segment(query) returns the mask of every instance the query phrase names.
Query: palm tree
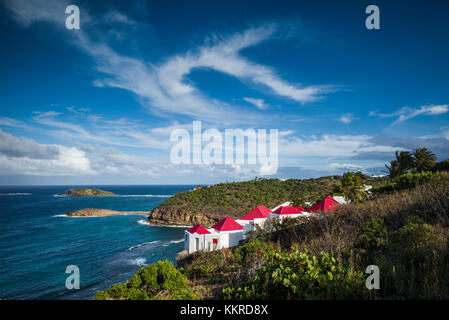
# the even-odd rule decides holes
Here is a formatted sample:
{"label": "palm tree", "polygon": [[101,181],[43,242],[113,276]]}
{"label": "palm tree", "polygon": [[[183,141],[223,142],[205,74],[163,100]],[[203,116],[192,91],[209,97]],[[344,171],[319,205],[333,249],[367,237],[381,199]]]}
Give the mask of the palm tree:
{"label": "palm tree", "polygon": [[435,167],[436,163],[436,156],[431,151],[424,147],[420,147],[422,148],[416,148],[413,152],[414,161],[414,165],[417,171],[420,172],[428,171]]}
{"label": "palm tree", "polygon": [[400,169],[399,162],[396,160],[392,160],[391,162],[390,160],[390,165],[389,167],[386,163],[385,167],[388,169],[389,173],[389,176],[392,178],[394,178],[400,175]]}
{"label": "palm tree", "polygon": [[345,200],[350,200],[356,202],[361,201],[368,197],[368,193],[365,190],[364,181],[365,183],[365,176],[360,172],[347,172],[343,174],[342,185],[343,193]]}
{"label": "palm tree", "polygon": [[407,151],[396,151],[395,154],[396,160],[392,160],[390,163],[390,166],[386,165],[387,168],[389,172],[389,176],[393,178],[404,174],[414,167],[414,159],[411,153]]}

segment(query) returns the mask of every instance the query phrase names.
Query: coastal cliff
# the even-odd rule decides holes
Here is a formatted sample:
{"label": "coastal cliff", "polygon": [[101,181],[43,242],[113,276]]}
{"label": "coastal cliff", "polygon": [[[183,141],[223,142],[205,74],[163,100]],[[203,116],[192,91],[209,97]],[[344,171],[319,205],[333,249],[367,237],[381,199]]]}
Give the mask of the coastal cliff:
{"label": "coastal cliff", "polygon": [[208,227],[218,222],[224,215],[219,213],[213,212],[195,213],[190,211],[183,206],[162,206],[156,208],[150,212],[148,219],[150,223],[160,225],[192,225],[201,224]]}

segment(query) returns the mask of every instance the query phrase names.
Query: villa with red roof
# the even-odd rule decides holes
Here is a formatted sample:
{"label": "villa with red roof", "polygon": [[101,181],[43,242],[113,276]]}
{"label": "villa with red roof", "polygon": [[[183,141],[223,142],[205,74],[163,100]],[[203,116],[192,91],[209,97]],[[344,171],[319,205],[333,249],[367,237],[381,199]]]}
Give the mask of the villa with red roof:
{"label": "villa with red roof", "polygon": [[255,230],[253,229],[257,226],[262,227],[266,220],[268,219],[271,212],[268,208],[262,205],[255,208],[238,220],[236,221],[244,227],[244,229],[245,233],[250,230]]}
{"label": "villa with red roof", "polygon": [[300,207],[301,209],[291,206],[280,206],[270,214],[270,219],[277,219],[282,221],[287,218],[297,218],[303,215],[304,210]]}
{"label": "villa with red roof", "polygon": [[306,210],[300,206],[295,207],[291,206],[289,201],[276,207],[271,210],[264,206],[258,206],[236,221],[230,217],[226,217],[208,229],[199,224],[185,231],[185,242],[184,246],[188,253],[192,253],[201,250],[209,251],[237,246],[241,240],[245,239],[247,232],[253,230],[258,226],[262,227],[265,222],[269,219],[278,219],[281,223],[287,218],[294,218],[316,216],[323,212],[335,212],[335,206],[339,204],[336,200],[329,196]]}
{"label": "villa with red roof", "polygon": [[306,211],[310,213],[331,213],[335,212],[335,207],[340,204],[333,197],[329,196],[326,197],[326,198],[319,202],[315,204],[308,209]]}

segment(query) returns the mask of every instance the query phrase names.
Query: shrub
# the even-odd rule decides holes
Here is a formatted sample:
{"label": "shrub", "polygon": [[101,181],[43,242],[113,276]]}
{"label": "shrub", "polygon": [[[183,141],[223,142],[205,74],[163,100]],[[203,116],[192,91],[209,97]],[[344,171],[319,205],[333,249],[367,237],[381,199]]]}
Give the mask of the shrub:
{"label": "shrub", "polygon": [[97,300],[116,299],[137,300],[158,299],[157,295],[162,293],[171,299],[195,299],[196,297],[194,293],[188,290],[188,285],[184,276],[169,261],[165,260],[140,269],[133,277],[124,283],[119,284],[115,284],[105,291],[98,291],[93,299]]}
{"label": "shrub", "polygon": [[368,250],[374,249],[379,247],[387,235],[387,231],[384,225],[384,220],[381,218],[373,218],[361,225],[359,232],[355,245],[356,248],[360,248]]}
{"label": "shrub", "polygon": [[237,263],[248,263],[266,255],[272,247],[265,243],[257,239],[236,248],[234,255],[235,259]]}
{"label": "shrub", "polygon": [[266,265],[259,269],[255,278],[247,283],[235,288],[227,288],[223,290],[224,298],[227,299],[313,299],[361,297],[361,290],[363,286],[363,274],[359,272],[352,272],[341,264],[331,254],[321,252],[318,257],[309,254],[307,250],[301,251],[296,250],[290,253],[275,251],[272,252]]}
{"label": "shrub", "polygon": [[431,256],[435,255],[445,247],[446,241],[442,236],[437,235],[432,227],[424,222],[420,217],[412,216],[407,219],[405,225],[391,235],[390,246],[396,256],[401,258],[401,260],[413,262],[424,262]]}

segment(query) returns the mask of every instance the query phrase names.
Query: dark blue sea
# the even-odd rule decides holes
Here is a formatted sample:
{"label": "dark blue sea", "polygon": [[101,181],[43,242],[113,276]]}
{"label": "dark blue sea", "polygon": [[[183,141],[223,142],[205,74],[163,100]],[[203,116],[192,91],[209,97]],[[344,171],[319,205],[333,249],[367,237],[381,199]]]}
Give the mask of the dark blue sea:
{"label": "dark blue sea", "polygon": [[[0,299],[91,299],[97,290],[104,290],[114,283],[122,282],[128,279],[141,267],[165,259],[173,262],[177,253],[183,249],[183,234],[185,228],[149,226],[146,222],[147,215],[129,215],[105,217],[64,217],[65,212],[86,208],[102,208],[123,211],[149,211],[170,196],[184,190],[190,189],[194,186],[88,186],[92,188],[99,188],[110,191],[118,195],[113,197],[57,197],[69,188],[83,186],[44,186],[10,187],[0,186]],[[80,290],[66,290],[65,281],[68,276],[65,272],[68,265],[77,265],[80,271]]]}

